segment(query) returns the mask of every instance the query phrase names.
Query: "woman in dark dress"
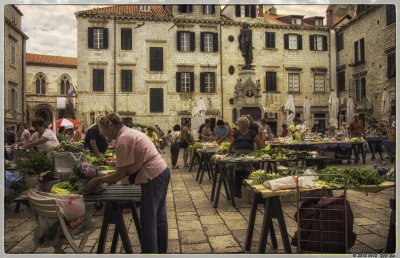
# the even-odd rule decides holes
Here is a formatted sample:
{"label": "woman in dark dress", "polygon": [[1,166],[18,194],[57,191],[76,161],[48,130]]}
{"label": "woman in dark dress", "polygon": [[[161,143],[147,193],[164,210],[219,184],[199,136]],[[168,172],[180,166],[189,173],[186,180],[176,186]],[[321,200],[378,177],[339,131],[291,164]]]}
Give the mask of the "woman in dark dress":
{"label": "woman in dark dress", "polygon": [[[251,130],[249,130],[250,122],[246,117],[240,117],[237,122],[239,129],[234,131],[233,140],[228,149],[229,154],[233,152],[236,154],[248,154],[254,151],[256,145],[258,150],[261,148],[262,144],[259,138],[255,132]],[[234,195],[237,197],[241,197],[241,187],[244,179],[248,176],[250,171],[249,166],[245,165],[241,166],[237,166],[235,174],[235,184]]]}

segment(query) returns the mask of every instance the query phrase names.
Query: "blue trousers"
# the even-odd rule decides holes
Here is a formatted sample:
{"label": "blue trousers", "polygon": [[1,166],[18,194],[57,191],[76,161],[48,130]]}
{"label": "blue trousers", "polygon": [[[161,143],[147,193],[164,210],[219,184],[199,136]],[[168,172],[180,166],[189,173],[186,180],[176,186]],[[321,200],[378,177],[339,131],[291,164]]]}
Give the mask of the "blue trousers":
{"label": "blue trousers", "polygon": [[141,243],[142,253],[167,253],[168,243],[168,224],[167,219],[166,198],[170,175],[169,169],[167,168],[157,177],[147,183],[141,185],[142,189],[142,196],[140,212],[141,230]]}

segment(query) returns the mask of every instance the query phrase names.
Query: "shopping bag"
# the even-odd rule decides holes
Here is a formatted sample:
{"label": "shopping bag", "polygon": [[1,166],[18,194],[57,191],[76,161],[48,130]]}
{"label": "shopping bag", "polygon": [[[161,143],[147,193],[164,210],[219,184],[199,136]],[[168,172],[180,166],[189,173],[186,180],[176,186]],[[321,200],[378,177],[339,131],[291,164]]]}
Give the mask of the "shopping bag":
{"label": "shopping bag", "polygon": [[84,222],[85,214],[85,208],[83,196],[81,195],[70,194],[66,195],[55,194],[44,192],[38,191],[31,188],[30,193],[33,197],[41,199],[51,199],[55,200],[56,204],[59,208],[65,219],[67,223],[66,223],[71,229],[75,229],[79,226]]}

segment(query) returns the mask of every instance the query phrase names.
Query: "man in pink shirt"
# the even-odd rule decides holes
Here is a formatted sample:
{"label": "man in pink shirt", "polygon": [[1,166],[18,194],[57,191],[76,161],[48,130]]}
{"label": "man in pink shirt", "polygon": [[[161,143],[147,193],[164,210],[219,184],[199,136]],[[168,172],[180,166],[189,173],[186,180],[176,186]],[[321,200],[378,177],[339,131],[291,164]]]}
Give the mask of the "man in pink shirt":
{"label": "man in pink shirt", "polygon": [[112,113],[101,118],[98,123],[101,131],[107,138],[116,140],[116,163],[117,171],[110,175],[93,179],[88,183],[86,187],[88,191],[92,191],[96,186],[102,183],[114,183],[127,176],[134,179],[135,184],[140,184],[142,189],[142,197],[140,213],[141,227],[141,247],[143,253],[166,253],[168,244],[168,231],[166,201],[166,197],[170,175],[166,162],[162,158],[151,140],[143,133],[127,127],[122,124],[122,119],[116,113]]}

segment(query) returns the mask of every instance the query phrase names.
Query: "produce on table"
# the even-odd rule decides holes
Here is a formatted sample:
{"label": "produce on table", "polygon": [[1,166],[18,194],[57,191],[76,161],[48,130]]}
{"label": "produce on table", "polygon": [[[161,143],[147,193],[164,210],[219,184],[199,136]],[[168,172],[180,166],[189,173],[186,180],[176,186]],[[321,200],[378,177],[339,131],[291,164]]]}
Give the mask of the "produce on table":
{"label": "produce on table", "polygon": [[193,147],[198,149],[202,149],[204,144],[200,142],[195,142],[193,146]]}
{"label": "produce on table", "polygon": [[221,150],[227,150],[229,148],[230,142],[222,142],[221,145]]}
{"label": "produce on table", "polygon": [[334,167],[330,167],[322,170],[323,176],[320,177],[320,180],[324,181],[330,185],[344,185],[346,178],[347,180],[347,186],[352,187],[357,187],[361,185],[378,185],[385,181],[383,177],[373,170],[364,168],[357,168],[339,169]]}
{"label": "produce on table", "polygon": [[64,141],[60,142],[60,145],[58,149],[59,152],[78,152],[82,151],[83,147],[83,141],[74,141],[66,140],[68,141]]}
{"label": "produce on table", "polygon": [[100,176],[105,176],[115,172],[116,171],[115,167],[111,166],[107,166],[105,165],[103,166],[99,166],[98,169],[99,169],[98,174]]}
{"label": "produce on table", "polygon": [[356,143],[363,143],[364,142],[363,138],[357,137],[353,137],[352,139],[351,137],[351,142]]}
{"label": "produce on table", "polygon": [[83,186],[80,182],[76,182],[72,184],[68,181],[63,181],[65,182],[60,182],[52,186],[51,191],[51,193],[58,194],[78,194],[82,191],[84,187]]}
{"label": "produce on table", "polygon": [[116,156],[115,152],[112,150],[107,150],[104,155],[106,158],[115,158]]}
{"label": "produce on table", "polygon": [[16,170],[23,174],[24,175],[38,175],[43,172],[49,171],[50,170],[52,165],[47,155],[47,151],[41,151],[33,150],[31,153],[30,157],[27,159],[22,159],[16,162]]}
{"label": "produce on table", "polygon": [[97,166],[104,165],[100,158],[95,156],[89,152],[87,151],[85,151],[83,155],[84,155],[85,160],[89,163],[95,166]]}
{"label": "produce on table", "polygon": [[254,181],[254,183],[257,184],[263,184],[265,181],[279,178],[283,177],[281,175],[273,173],[269,174],[268,174],[263,170],[256,170],[249,175],[249,179],[255,180]]}

